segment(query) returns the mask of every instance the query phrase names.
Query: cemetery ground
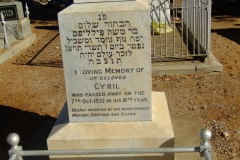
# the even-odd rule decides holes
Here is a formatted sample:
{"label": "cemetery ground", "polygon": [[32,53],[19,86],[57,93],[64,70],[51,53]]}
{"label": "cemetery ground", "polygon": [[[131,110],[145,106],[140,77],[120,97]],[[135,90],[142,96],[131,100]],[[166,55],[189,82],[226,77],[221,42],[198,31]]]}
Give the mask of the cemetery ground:
{"label": "cemetery ground", "polygon": [[[44,122],[54,122],[58,116],[66,100],[65,87],[61,56],[61,52],[59,40],[57,18],[57,10],[50,8],[40,9],[31,10],[30,16],[32,27],[32,31],[37,35],[37,40],[32,46],[0,65],[0,159],[4,160],[8,159],[7,152],[10,147],[6,142],[6,138],[9,133],[14,132],[18,133],[21,139],[20,144],[24,149],[28,149],[32,139]],[[152,76],[152,90],[166,93],[170,113],[172,118],[181,117],[200,117],[203,121],[206,127],[213,131],[212,143],[218,159],[240,159],[240,68],[240,20],[239,16],[233,15],[227,15],[217,9],[227,5],[223,4],[213,8],[211,40],[211,49],[215,56],[224,68],[224,72],[172,76],[164,75],[156,76]],[[230,10],[236,6],[238,11],[240,8],[236,5],[226,8]]]}

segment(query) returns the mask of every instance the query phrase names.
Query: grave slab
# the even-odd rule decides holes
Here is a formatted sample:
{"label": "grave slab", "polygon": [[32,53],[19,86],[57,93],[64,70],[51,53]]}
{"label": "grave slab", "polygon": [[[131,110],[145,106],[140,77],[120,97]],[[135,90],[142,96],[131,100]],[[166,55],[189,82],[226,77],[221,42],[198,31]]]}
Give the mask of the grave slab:
{"label": "grave slab", "polygon": [[[166,93],[160,92],[152,92],[152,108],[153,110],[152,121],[144,121],[122,122],[96,122],[74,123],[67,123],[67,115],[66,110],[61,113],[47,140],[48,150],[55,150],[88,149],[107,149],[130,148],[149,148],[170,147],[174,147],[174,135],[165,94]],[[95,159],[132,159],[136,160],[140,159],[142,160],[149,159],[157,159],[159,160],[166,159],[170,160],[173,159],[173,154],[157,154],[137,155],[135,154],[130,156],[128,155],[104,155],[102,158],[99,154]],[[66,159],[70,160],[83,159],[93,159],[93,156],[50,156],[50,160],[59,160]]]}
{"label": "grave slab", "polygon": [[[201,141],[200,138],[200,130],[204,128],[204,124],[202,119],[197,117],[185,118],[181,117],[179,118],[172,118],[172,122],[175,139],[174,142],[174,147],[198,147]],[[46,140],[48,137],[54,124],[54,122],[45,122],[40,128],[36,135],[34,137],[29,148],[27,149],[32,150],[47,150],[47,147]],[[200,156],[198,152],[194,152],[196,153],[175,153],[174,156],[175,160],[195,160],[200,159]],[[67,105],[65,105],[63,109],[59,118],[61,117],[63,119],[59,120],[58,118],[54,125],[57,125],[69,122],[68,118],[67,109]],[[30,160],[49,160],[48,156],[41,156],[31,157],[27,156],[23,159]],[[217,160],[214,150],[212,150],[212,160]]]}
{"label": "grave slab", "polygon": [[[16,55],[21,51],[27,48],[36,40],[36,36],[35,33],[33,33],[31,34],[24,39],[11,44],[10,47],[10,49],[1,49],[0,52],[0,64],[4,63],[6,61]],[[3,40],[2,42],[4,43]]]}

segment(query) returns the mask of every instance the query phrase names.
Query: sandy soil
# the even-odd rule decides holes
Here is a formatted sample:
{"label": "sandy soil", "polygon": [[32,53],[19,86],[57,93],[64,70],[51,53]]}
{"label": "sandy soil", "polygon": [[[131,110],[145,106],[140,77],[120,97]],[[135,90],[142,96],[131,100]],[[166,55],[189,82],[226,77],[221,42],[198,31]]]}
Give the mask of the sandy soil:
{"label": "sandy soil", "polygon": [[[152,77],[153,91],[162,91],[166,93],[170,111],[171,117],[198,117],[202,118],[206,127],[213,131],[212,143],[218,159],[240,159],[240,71],[239,67],[240,63],[240,6],[239,1],[233,1],[215,0],[213,4],[211,50],[219,61],[224,67],[223,73],[210,73],[194,75],[168,76],[165,75]],[[20,145],[26,150],[32,138],[43,123],[49,121],[55,121],[66,100],[64,79],[59,42],[56,10],[49,8],[42,9],[38,8],[31,11],[30,17],[32,26],[32,30],[37,36],[37,41],[30,47],[6,62],[0,65],[0,159],[4,160],[8,158],[7,152],[10,147],[6,142],[6,138],[9,133],[14,132],[18,133],[21,137]]]}

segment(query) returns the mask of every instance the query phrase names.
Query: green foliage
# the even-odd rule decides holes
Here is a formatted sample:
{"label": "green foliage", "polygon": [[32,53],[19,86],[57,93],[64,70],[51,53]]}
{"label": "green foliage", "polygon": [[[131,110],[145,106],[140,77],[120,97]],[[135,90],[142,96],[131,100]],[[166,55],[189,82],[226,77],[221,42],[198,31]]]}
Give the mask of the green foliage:
{"label": "green foliage", "polygon": [[155,29],[160,28],[161,29],[165,29],[166,28],[166,24],[162,22],[160,24],[156,22],[158,21],[154,20],[152,23],[151,21],[151,25],[150,23],[151,28]]}
{"label": "green foliage", "polygon": [[150,24],[151,28],[156,29],[158,28],[158,24],[155,19],[152,23],[151,21],[151,26]]}
{"label": "green foliage", "polygon": [[166,28],[166,24],[162,22],[159,24],[159,28],[164,29]]}

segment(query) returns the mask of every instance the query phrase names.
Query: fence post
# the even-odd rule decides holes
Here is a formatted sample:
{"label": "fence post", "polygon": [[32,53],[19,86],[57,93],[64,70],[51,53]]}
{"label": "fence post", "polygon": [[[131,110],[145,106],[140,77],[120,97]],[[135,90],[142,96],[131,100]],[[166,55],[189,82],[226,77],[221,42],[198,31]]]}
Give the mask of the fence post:
{"label": "fence post", "polygon": [[15,133],[12,133],[8,135],[7,139],[7,143],[12,146],[11,147],[11,148],[8,153],[9,153],[10,158],[8,159],[11,160],[23,160],[23,158],[21,157],[19,152],[23,149],[22,148],[21,146],[18,146],[18,144],[20,140],[20,139],[19,135]]}
{"label": "fence post", "polygon": [[25,11],[26,9],[25,14],[27,17],[28,19],[29,17],[29,13],[30,15],[29,9],[27,5],[27,3],[25,3]]}
{"label": "fence post", "polygon": [[4,20],[4,16],[2,10],[0,14],[1,16],[1,23],[3,28],[4,38],[4,47],[5,49],[9,49],[10,47],[9,42],[8,44],[8,39],[6,29],[6,22]]}
{"label": "fence post", "polygon": [[208,27],[207,30],[207,56],[208,58],[211,51],[211,12],[212,12],[211,8],[212,4],[212,0],[208,0],[207,3],[208,3],[207,6],[208,4],[207,9],[207,24],[208,22],[207,27]]}
{"label": "fence post", "polygon": [[200,137],[202,141],[201,143],[200,141],[200,160],[211,160],[211,146],[209,140],[211,139],[212,135],[211,131],[208,129],[201,129],[200,133]]}

